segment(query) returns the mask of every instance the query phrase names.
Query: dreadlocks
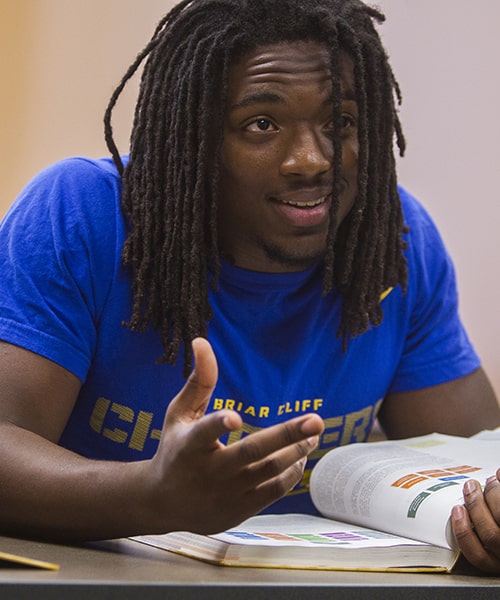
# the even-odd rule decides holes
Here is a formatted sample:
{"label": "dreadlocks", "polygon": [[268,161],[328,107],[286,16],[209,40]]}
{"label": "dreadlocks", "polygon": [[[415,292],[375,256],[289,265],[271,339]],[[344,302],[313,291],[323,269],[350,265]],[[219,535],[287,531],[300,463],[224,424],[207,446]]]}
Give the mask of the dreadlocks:
{"label": "dreadlocks", "polygon": [[[373,22],[383,22],[383,15],[359,0],[184,0],[160,21],[151,40],[126,73],[112,97],[105,115],[106,141],[123,180],[123,209],[131,227],[123,249],[123,261],[133,272],[133,312],[128,326],[139,332],[151,326],[159,331],[165,351],[161,360],[174,363],[184,342],[185,372],[190,369],[190,341],[197,335],[205,335],[211,311],[208,299],[209,266],[213,274],[212,283],[215,287],[219,272],[216,221],[220,176],[218,160],[222,143],[229,70],[239,57],[261,45],[304,40],[318,41],[329,48],[332,74],[339,73],[340,52],[348,53],[354,65],[355,91],[359,112],[358,194],[353,209],[337,228],[336,209],[341,188],[342,153],[340,135],[334,139],[334,187],[324,271],[324,294],[337,285],[344,302],[339,334],[345,341],[382,322],[381,295],[387,288],[407,284],[407,268],[403,253],[403,218],[398,195],[393,150],[394,136],[403,155],[404,140],[394,104],[402,98]],[[125,169],[112,137],[111,112],[122,90],[146,57],[131,139],[130,160]],[[332,76],[334,130],[341,131],[340,80]]]}

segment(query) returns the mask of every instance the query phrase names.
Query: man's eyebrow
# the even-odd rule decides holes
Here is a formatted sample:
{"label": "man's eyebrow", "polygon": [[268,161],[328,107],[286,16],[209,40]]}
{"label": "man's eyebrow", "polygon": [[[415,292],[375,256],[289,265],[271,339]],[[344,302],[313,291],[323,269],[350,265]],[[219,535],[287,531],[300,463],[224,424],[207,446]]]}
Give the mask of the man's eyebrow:
{"label": "man's eyebrow", "polygon": [[247,107],[256,104],[269,103],[278,104],[284,104],[286,103],[282,96],[278,94],[270,92],[259,92],[257,93],[249,94],[245,96],[239,101],[233,104],[231,107],[232,110]]}
{"label": "man's eyebrow", "polygon": [[[249,94],[245,96],[240,100],[231,106],[231,110],[234,110],[247,107],[256,104],[263,104],[267,103],[276,104],[286,104],[285,100],[281,95],[271,92],[256,92],[258,93]],[[347,100],[356,100],[356,96],[352,90],[342,90],[342,101]],[[329,96],[324,102],[324,104],[333,104],[333,98]]]}

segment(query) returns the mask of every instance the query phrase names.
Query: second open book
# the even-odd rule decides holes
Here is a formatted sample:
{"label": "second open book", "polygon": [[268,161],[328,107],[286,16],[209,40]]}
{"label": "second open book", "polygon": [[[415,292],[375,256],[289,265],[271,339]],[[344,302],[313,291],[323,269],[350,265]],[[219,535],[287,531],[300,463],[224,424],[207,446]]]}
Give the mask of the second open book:
{"label": "second open book", "polygon": [[500,466],[500,436],[498,432],[484,432],[473,438],[462,438],[437,434],[397,441],[355,444],[334,449],[321,459],[312,471],[310,492],[314,503],[324,518],[305,515],[264,515],[253,517],[233,529],[217,535],[206,536],[185,532],[177,532],[156,536],[139,536],[134,540],[217,564],[260,567],[400,571],[450,571],[459,555],[450,525],[450,514],[452,506],[462,503],[462,487],[467,478],[477,479],[483,484]]}

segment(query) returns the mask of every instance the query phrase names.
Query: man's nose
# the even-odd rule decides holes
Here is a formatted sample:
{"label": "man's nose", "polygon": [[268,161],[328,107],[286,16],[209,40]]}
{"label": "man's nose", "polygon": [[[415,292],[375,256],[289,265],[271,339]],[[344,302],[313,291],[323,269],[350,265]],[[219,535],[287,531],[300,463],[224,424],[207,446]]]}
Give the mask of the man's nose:
{"label": "man's nose", "polygon": [[285,154],[280,166],[280,173],[283,175],[295,175],[310,178],[328,172],[332,167],[333,153],[331,140],[328,140],[324,134],[305,127],[289,136]]}

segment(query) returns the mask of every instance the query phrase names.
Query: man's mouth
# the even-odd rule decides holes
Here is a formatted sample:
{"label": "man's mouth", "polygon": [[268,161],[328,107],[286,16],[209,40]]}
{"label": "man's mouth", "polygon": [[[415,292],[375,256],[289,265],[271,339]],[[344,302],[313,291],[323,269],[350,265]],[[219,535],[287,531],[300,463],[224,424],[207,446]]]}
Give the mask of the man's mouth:
{"label": "man's mouth", "polygon": [[282,201],[284,204],[299,208],[312,208],[318,206],[322,204],[328,199],[327,195],[322,197],[315,200],[305,201],[294,201],[286,200]]}
{"label": "man's mouth", "polygon": [[319,196],[315,194],[306,192],[302,194],[295,194],[289,197],[283,196],[275,199],[275,205],[281,216],[285,218],[286,222],[293,227],[304,228],[314,228],[322,226],[328,222],[329,212],[331,205],[331,195],[328,194]]}

